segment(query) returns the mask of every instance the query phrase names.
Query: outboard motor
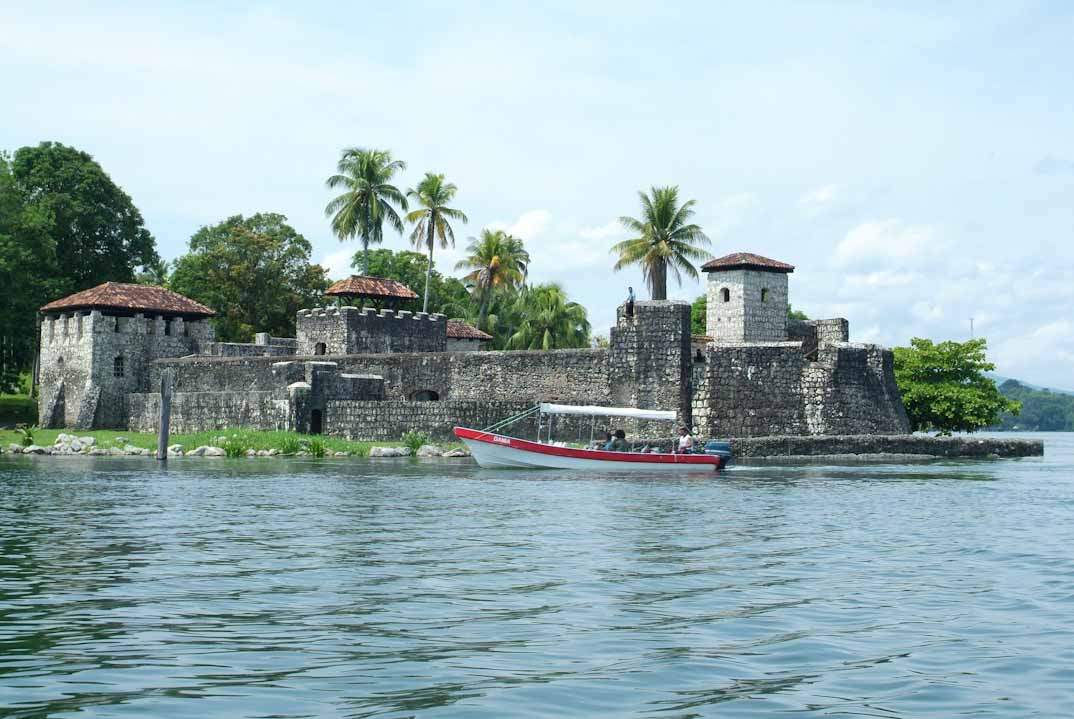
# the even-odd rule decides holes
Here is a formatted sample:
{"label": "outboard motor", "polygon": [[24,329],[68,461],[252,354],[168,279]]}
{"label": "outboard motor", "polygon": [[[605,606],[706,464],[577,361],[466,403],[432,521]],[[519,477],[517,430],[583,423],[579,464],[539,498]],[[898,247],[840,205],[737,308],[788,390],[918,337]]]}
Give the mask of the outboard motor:
{"label": "outboard motor", "polygon": [[705,443],[703,450],[703,454],[710,455],[720,456],[723,460],[724,465],[732,461],[732,451],[730,443],[716,440],[710,440]]}

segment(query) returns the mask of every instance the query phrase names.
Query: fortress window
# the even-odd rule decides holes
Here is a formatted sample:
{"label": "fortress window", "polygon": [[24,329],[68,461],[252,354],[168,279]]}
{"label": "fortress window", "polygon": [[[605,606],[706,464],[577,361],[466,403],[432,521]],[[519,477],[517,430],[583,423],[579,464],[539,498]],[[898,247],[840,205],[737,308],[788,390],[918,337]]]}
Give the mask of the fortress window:
{"label": "fortress window", "polygon": [[439,394],[432,390],[422,390],[412,393],[411,398],[410,396],[411,401],[439,401]]}
{"label": "fortress window", "polygon": [[326,355],[326,344],[323,342],[319,342],[315,344],[314,353],[316,355]]}
{"label": "fortress window", "polygon": [[121,328],[120,327],[120,319],[118,316],[114,318],[114,331],[115,333],[119,333]]}
{"label": "fortress window", "polygon": [[171,336],[172,332],[172,319],[164,319],[164,336]]}
{"label": "fortress window", "polygon": [[59,369],[62,369],[64,365],[64,361],[63,357],[58,357],[60,358],[57,358],[56,364]]}
{"label": "fortress window", "polygon": [[721,301],[726,303],[730,301],[730,292],[728,288],[722,288],[720,291]]}
{"label": "fortress window", "polygon": [[122,355],[115,357],[114,362],[114,377],[120,378],[124,377],[125,371],[124,363],[124,359]]}
{"label": "fortress window", "polygon": [[761,302],[767,302],[768,294],[769,290],[766,288],[762,288],[761,293]]}

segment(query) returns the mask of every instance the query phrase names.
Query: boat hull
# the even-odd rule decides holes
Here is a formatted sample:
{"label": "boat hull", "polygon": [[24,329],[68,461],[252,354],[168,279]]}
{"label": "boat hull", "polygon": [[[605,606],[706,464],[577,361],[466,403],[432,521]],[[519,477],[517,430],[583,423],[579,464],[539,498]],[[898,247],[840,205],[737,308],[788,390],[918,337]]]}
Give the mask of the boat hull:
{"label": "boat hull", "polygon": [[474,458],[481,467],[507,469],[564,469],[593,471],[662,472],[713,472],[722,466],[722,457],[707,455],[693,455],[626,453],[558,447],[456,426],[453,433],[466,444]]}

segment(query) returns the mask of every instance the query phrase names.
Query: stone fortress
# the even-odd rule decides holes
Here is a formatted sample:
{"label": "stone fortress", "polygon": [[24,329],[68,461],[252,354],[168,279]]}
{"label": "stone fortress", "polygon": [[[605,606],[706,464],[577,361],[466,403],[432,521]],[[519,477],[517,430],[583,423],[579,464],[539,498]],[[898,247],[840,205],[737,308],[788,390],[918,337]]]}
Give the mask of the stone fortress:
{"label": "stone fortress", "polygon": [[[395,440],[412,428],[443,440],[455,425],[483,427],[542,401],[673,410],[702,437],[905,434],[910,427],[894,380],[891,351],[875,345],[849,343],[847,320],[788,321],[788,278],[794,267],[752,254],[736,253],[704,264],[707,275],[708,335],[690,335],[690,305],[679,301],[637,301],[632,317],[621,305],[606,348],[541,351],[478,351],[490,337],[470,326],[435,314],[340,306],[299,311],[295,339],[258,334],[254,344],[216,343],[209,322],[213,310],[163,288],[107,283],[41,307],[40,422],[43,427],[124,428],[133,431],[156,431],[162,378],[166,373],[173,381],[172,430],[177,433],[238,427],[334,434],[361,440]],[[378,278],[351,278],[338,294],[385,299],[408,288]],[[565,419],[561,431],[582,430]],[[383,288],[383,295],[371,294],[369,286]],[[652,428],[631,426],[638,433]]]}

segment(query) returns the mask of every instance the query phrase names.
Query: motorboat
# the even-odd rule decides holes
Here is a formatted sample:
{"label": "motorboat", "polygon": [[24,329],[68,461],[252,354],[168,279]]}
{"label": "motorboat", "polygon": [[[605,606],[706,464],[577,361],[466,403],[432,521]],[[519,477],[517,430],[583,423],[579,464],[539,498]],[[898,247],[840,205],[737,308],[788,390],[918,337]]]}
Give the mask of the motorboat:
{"label": "motorboat", "polygon": [[[668,472],[712,472],[724,466],[729,458],[729,452],[709,453],[673,453],[648,450],[644,448],[640,451],[612,451],[601,449],[572,447],[553,440],[554,417],[560,415],[589,416],[593,428],[597,417],[611,417],[653,421],[676,422],[676,412],[646,409],[567,405],[542,403],[528,410],[482,430],[460,427],[454,427],[454,435],[464,442],[479,465],[488,468],[571,469],[607,471]],[[537,439],[529,440],[503,434],[501,429],[517,422],[537,418]],[[542,442],[542,430],[546,431],[546,438]],[[546,415],[549,419],[547,425],[543,422]]]}

